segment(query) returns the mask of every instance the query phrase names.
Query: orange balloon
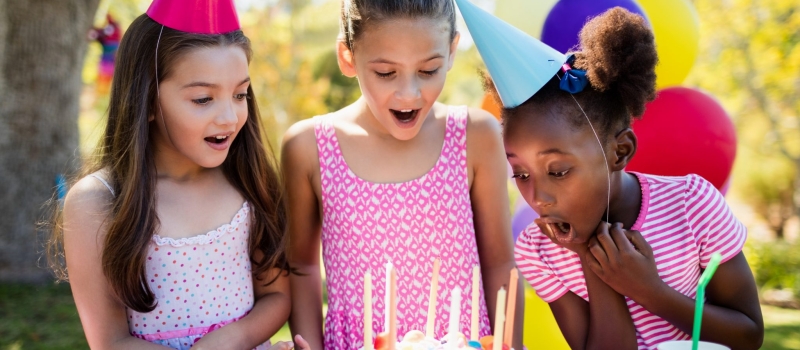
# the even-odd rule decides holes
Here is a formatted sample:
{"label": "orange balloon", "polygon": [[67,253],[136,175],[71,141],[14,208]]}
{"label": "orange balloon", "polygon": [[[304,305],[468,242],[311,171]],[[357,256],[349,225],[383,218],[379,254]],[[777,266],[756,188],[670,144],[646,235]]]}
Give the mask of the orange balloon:
{"label": "orange balloon", "polygon": [[492,94],[487,92],[484,96],[481,105],[481,109],[488,111],[498,119],[498,121],[501,120],[502,107],[495,99]]}

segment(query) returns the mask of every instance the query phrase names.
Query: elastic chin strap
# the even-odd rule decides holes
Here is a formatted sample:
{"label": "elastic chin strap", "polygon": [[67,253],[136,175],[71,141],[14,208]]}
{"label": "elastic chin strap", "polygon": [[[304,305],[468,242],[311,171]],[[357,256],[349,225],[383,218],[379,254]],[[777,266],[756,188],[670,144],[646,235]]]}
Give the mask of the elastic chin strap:
{"label": "elastic chin strap", "polygon": [[163,112],[160,103],[160,91],[158,75],[158,51],[161,37],[163,33],[164,25],[162,25],[159,34],[156,46],[155,55],[155,77],[157,92],[157,101],[159,113],[161,117],[164,128],[167,134],[168,140],[174,145],[164,119]]}
{"label": "elastic chin strap", "polygon": [[595,128],[589,118],[580,104],[574,96],[574,94],[583,90],[588,84],[588,79],[586,78],[585,71],[574,69],[570,66],[574,63],[575,57],[572,54],[562,68],[564,75],[558,77],[561,81],[560,88],[570,94],[570,96],[579,108],[584,116],[594,135],[600,148],[604,161],[607,172],[607,194],[606,223],[610,218],[610,195],[611,191],[610,170],[604,147]]}
{"label": "elastic chin strap", "polygon": [[599,136],[589,118],[581,106],[572,94],[570,94],[573,100],[579,108],[586,119],[597,141],[601,151],[604,161],[605,166],[607,171],[606,173],[607,177],[607,199],[606,218],[606,222],[608,222],[610,215],[610,195],[611,189],[610,174],[610,170],[604,148]]}

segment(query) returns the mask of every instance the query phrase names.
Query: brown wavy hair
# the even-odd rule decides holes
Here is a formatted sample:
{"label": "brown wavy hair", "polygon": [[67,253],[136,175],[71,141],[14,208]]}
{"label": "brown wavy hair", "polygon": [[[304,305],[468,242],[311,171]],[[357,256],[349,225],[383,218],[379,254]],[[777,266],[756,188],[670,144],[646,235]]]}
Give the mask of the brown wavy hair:
{"label": "brown wavy hair", "polygon": [[452,0],[342,0],[340,15],[340,29],[339,40],[343,41],[349,50],[353,51],[357,40],[369,25],[396,18],[425,18],[446,20],[450,26],[449,33],[451,41],[456,37],[455,6]]}
{"label": "brown wavy hair", "polygon": [[[655,68],[658,60],[653,33],[644,18],[619,7],[615,7],[592,19],[584,26],[579,35],[580,41],[580,50],[572,52],[576,57],[574,68],[586,70],[589,84],[583,91],[573,95],[583,108],[591,121],[606,138],[630,125],[633,118],[638,118],[644,113],[646,104],[656,97],[656,79]],[[571,123],[577,127],[587,123],[582,113],[568,92],[561,90],[559,86],[559,72],[533,96],[518,107],[503,110],[504,124],[530,116],[532,111],[548,111],[553,115],[569,115]],[[496,91],[490,78],[486,78],[484,84],[486,89],[494,93],[497,100]]]}
{"label": "brown wavy hair", "polygon": [[[155,209],[156,170],[149,130],[148,117],[156,113],[157,94],[155,60],[158,65],[158,82],[167,79],[177,61],[194,49],[217,46],[236,46],[244,50],[249,63],[252,55],[249,39],[239,30],[221,35],[207,35],[187,33],[165,27],[142,14],[131,24],[120,43],[112,85],[106,128],[93,157],[86,162],[81,177],[103,169],[116,195],[111,204],[108,220],[108,231],[104,241],[102,256],[103,272],[117,298],[129,308],[138,312],[149,312],[155,308],[156,300],[147,283],[145,272],[146,253],[153,235],[158,230],[159,222]],[[221,166],[227,179],[249,203],[252,215],[249,249],[253,275],[257,276],[270,269],[278,268],[288,272],[289,268],[285,255],[285,239],[286,215],[282,187],[272,151],[266,139],[252,87],[247,90],[248,118],[237,138],[232,142],[229,154]],[[59,279],[68,279],[66,267],[63,263],[63,235],[60,210],[55,215],[51,239],[48,245],[50,264]],[[267,284],[274,282],[280,274],[276,274]],[[258,254],[261,258],[253,259]]]}

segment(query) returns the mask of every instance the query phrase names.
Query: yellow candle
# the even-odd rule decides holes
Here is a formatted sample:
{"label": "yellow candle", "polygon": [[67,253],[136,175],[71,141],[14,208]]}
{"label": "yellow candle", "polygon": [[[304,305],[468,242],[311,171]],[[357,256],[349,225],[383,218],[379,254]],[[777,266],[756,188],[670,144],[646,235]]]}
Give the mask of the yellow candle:
{"label": "yellow candle", "polygon": [[505,334],[503,339],[503,343],[511,347],[513,341],[513,337],[515,316],[515,311],[516,297],[518,286],[518,272],[517,268],[513,268],[510,273],[510,278],[508,296],[508,301],[506,311]]}
{"label": "yellow candle", "polygon": [[390,292],[389,325],[387,345],[387,350],[394,350],[396,345],[397,339],[397,292],[396,288],[397,284],[397,278],[396,271],[393,267],[390,272]]}
{"label": "yellow candle", "polygon": [[438,286],[439,274],[441,262],[439,258],[436,258],[433,264],[433,270],[429,300],[429,304],[427,316],[426,331],[426,336],[431,338],[435,338],[435,325],[436,311],[438,291]]}
{"label": "yellow candle", "polygon": [[479,266],[475,265],[473,268],[472,280],[471,303],[471,317],[470,340],[479,340],[479,314],[480,310],[479,306],[480,294],[480,281],[479,277],[480,271]]}
{"label": "yellow candle", "polygon": [[372,325],[373,314],[372,311],[372,281],[370,272],[366,272],[364,279],[364,296],[363,300],[364,304],[364,350],[373,350]]}
{"label": "yellow candle", "polygon": [[505,307],[506,297],[506,290],[501,287],[497,294],[497,302],[495,310],[495,324],[494,335],[493,350],[502,350],[502,343],[503,345],[502,337],[504,333],[504,326],[505,316],[503,311]]}

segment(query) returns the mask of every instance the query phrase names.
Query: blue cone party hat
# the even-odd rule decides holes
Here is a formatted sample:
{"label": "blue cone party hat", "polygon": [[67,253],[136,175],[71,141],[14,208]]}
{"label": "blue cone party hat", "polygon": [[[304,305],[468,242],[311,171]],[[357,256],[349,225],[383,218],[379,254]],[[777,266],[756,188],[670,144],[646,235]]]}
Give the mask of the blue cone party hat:
{"label": "blue cone party hat", "polygon": [[478,50],[486,65],[497,89],[504,107],[509,108],[517,107],[527,100],[543,87],[562,67],[567,60],[566,56],[540,41],[476,6],[468,0],[455,0]]}

